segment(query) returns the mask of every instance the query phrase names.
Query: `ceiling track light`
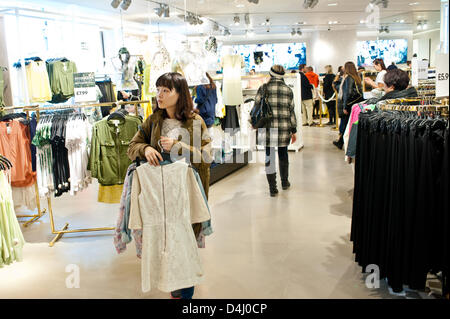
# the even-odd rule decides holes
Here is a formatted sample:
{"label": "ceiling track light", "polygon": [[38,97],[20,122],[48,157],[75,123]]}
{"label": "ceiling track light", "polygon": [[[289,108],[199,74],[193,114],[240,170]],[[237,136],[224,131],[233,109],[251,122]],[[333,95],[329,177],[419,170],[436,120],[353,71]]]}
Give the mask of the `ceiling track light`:
{"label": "ceiling track light", "polygon": [[240,19],[238,15],[236,15],[233,20],[235,25],[238,26],[240,23]]}
{"label": "ceiling track light", "polygon": [[114,0],[111,2],[111,6],[115,9],[120,5],[121,1],[122,0]]}
{"label": "ceiling track light", "polygon": [[123,0],[122,5],[121,3],[121,7],[125,12],[128,9],[131,4],[132,0]]}
{"label": "ceiling track light", "polygon": [[259,0],[248,0],[249,4],[250,3],[258,4],[259,2]]}
{"label": "ceiling track light", "polygon": [[388,6],[389,1],[387,0],[372,0],[369,2],[373,5],[381,5],[384,7],[382,8],[387,8]]}
{"label": "ceiling track light", "polygon": [[298,36],[302,36],[302,31],[299,29],[297,29],[297,34]]}
{"label": "ceiling track light", "polygon": [[317,0],[304,0],[304,4],[303,5],[304,9],[308,9],[308,8],[312,9],[317,5],[319,1]]}
{"label": "ceiling track light", "polygon": [[382,32],[389,33],[390,31],[388,27],[389,26],[381,26],[379,30],[379,33],[384,33]]}
{"label": "ceiling track light", "polygon": [[246,13],[244,17],[245,22],[247,26],[251,24],[250,22],[250,18],[248,13]]}

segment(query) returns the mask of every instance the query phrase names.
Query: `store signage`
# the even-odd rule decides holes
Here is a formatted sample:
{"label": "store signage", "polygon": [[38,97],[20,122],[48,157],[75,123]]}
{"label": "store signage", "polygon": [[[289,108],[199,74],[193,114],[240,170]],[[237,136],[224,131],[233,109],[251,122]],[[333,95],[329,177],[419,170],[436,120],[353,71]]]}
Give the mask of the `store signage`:
{"label": "store signage", "polygon": [[97,94],[95,80],[95,75],[92,71],[88,73],[74,73],[74,87],[75,103],[92,102],[97,101]]}
{"label": "store signage", "polygon": [[436,97],[449,97],[449,53],[445,54],[436,54]]}
{"label": "store signage", "polygon": [[412,73],[411,77],[412,85],[413,86],[417,87],[419,83],[418,84],[419,80],[427,80],[428,78],[428,61],[423,61],[416,59],[418,58],[413,58],[411,62],[411,69]]}

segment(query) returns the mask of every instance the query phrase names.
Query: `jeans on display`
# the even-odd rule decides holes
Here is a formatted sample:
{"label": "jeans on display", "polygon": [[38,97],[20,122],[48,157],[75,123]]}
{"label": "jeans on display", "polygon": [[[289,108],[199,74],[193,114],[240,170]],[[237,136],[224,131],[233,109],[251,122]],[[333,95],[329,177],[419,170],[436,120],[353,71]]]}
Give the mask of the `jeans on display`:
{"label": "jeans on display", "polygon": [[365,269],[370,264],[378,265],[380,272],[380,279],[387,279],[394,292],[403,291],[403,285],[407,285],[412,289],[424,289],[428,272],[443,272],[445,287],[448,292],[449,256],[449,239],[448,194],[443,195],[443,190],[448,192],[448,130],[446,121],[439,119],[423,119],[412,113],[406,112],[377,112],[372,114],[361,113],[357,130],[355,166],[355,180],[351,232],[351,239],[356,262]]}

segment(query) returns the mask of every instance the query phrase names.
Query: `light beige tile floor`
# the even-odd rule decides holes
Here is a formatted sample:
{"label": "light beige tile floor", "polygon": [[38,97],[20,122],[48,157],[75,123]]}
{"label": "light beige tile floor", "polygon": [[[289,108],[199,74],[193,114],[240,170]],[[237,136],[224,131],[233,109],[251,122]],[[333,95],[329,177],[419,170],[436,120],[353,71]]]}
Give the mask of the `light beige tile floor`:
{"label": "light beige tile floor", "polygon": [[[200,251],[206,277],[204,282],[196,287],[195,298],[390,298],[385,285],[378,289],[369,289],[365,287],[364,275],[353,259],[350,235],[352,201],[347,192],[353,187],[353,176],[351,167],[344,162],[343,152],[336,149],[331,143],[337,134],[328,128],[304,128],[304,149],[297,153],[290,152],[290,179],[292,186],[289,191],[281,191],[277,198],[269,198],[267,183],[261,162],[251,164],[212,186],[210,190],[210,205],[213,218],[214,235],[207,237],[207,248]],[[142,294],[140,283],[140,260],[135,257],[134,243],[130,244],[126,252],[118,256],[113,245],[112,232],[71,234],[66,235],[51,248],[47,244],[52,238],[48,215],[40,221],[22,230],[27,243],[23,250],[24,261],[0,268],[0,298],[168,298],[168,294],[158,291]],[[118,205],[96,203],[98,184],[94,184],[74,198],[68,195],[52,200],[56,224],[60,229],[66,221],[74,228],[115,226],[118,210]],[[71,273],[65,270],[72,263],[80,268],[80,288],[66,288],[66,280]]]}

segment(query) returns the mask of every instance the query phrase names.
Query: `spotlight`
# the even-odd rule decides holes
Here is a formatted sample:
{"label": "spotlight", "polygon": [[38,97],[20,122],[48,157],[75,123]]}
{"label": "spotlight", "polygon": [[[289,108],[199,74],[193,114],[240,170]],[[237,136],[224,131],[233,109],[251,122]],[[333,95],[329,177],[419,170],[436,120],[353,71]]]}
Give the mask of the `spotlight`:
{"label": "spotlight", "polygon": [[417,30],[422,30],[422,23],[420,20],[417,25]]}
{"label": "spotlight", "polygon": [[114,0],[111,2],[111,6],[115,9],[120,5],[121,0]]}
{"label": "spotlight", "polygon": [[164,18],[169,18],[170,16],[170,10],[168,5],[166,4],[164,4]]}
{"label": "spotlight", "polygon": [[390,1],[386,0],[371,0],[370,3],[374,5],[380,5],[380,4],[384,7],[382,8],[387,8],[388,6],[388,2]]}
{"label": "spotlight", "polygon": [[319,1],[317,0],[304,0],[304,4],[303,5],[304,9],[312,8],[310,9],[312,9],[317,5]]}
{"label": "spotlight", "polygon": [[240,23],[240,19],[239,16],[236,15],[234,18],[234,23],[237,27]]}
{"label": "spotlight", "polygon": [[131,4],[131,1],[133,0],[123,0],[122,5],[121,3],[121,7],[125,12],[128,9]]}
{"label": "spotlight", "polygon": [[250,25],[250,18],[248,12],[246,15],[245,13],[244,19],[247,26]]}
{"label": "spotlight", "polygon": [[295,29],[292,29],[291,35],[294,36],[296,35],[296,33]]}
{"label": "spotlight", "polygon": [[297,29],[297,35],[302,36],[302,31],[299,29]]}
{"label": "spotlight", "polygon": [[259,0],[248,0],[249,4],[250,3],[258,4]]}
{"label": "spotlight", "polygon": [[154,8],[155,14],[160,17],[163,15],[164,11],[164,9],[162,5],[160,3],[160,7],[158,8]]}
{"label": "spotlight", "polygon": [[427,21],[423,21],[422,28],[424,30],[426,30],[428,26],[427,23]]}

